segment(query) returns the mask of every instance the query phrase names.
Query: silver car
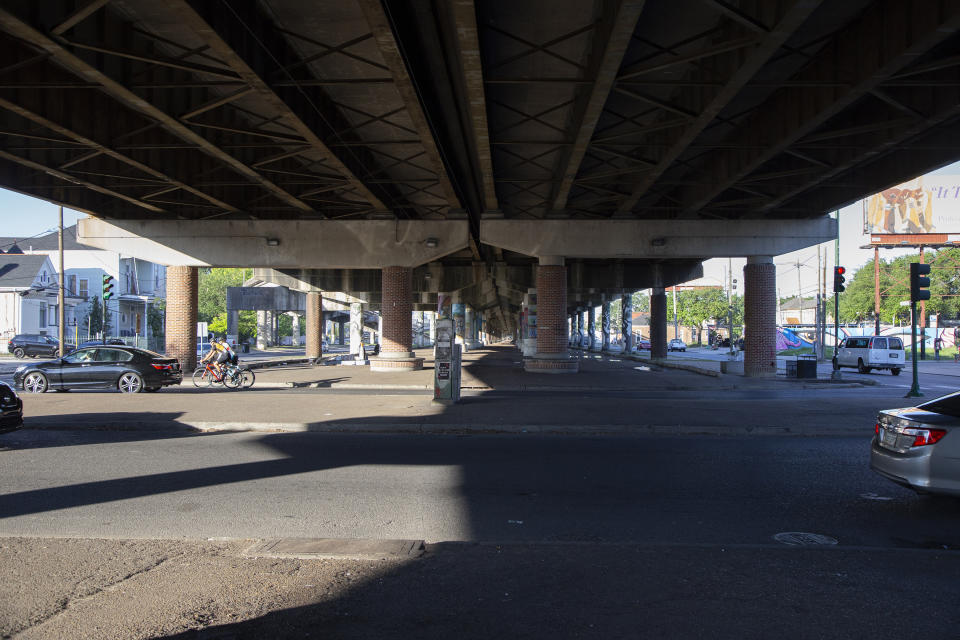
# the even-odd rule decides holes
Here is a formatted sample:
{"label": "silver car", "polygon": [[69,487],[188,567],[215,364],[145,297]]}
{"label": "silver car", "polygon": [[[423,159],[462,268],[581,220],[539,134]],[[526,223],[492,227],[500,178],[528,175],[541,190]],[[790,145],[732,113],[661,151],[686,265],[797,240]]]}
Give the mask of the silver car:
{"label": "silver car", "polygon": [[874,437],[871,444],[870,466],[872,470],[896,483],[921,493],[932,493],[960,496],[960,391],[910,408],[883,410],[878,414]]}

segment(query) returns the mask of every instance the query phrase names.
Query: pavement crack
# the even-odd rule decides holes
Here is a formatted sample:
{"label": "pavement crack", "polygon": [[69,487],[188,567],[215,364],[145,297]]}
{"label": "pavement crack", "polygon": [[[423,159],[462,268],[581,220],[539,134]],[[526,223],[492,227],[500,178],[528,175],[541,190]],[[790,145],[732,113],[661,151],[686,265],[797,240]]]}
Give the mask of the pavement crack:
{"label": "pavement crack", "polygon": [[12,637],[14,639],[29,630],[41,627],[51,622],[78,605],[102,594],[115,591],[125,583],[133,579],[157,569],[171,560],[181,556],[184,554],[177,554],[170,556],[159,557],[151,563],[127,574],[114,581],[95,588],[91,591],[75,596],[62,598],[57,609],[41,619],[34,621],[29,625],[17,631]]}

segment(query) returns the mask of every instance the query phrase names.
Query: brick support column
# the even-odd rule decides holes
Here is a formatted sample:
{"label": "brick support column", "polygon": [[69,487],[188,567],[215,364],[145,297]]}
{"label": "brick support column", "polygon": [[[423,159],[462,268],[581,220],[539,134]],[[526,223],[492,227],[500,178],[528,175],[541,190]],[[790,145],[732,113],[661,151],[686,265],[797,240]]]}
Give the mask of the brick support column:
{"label": "brick support column", "polygon": [[745,326],[744,349],[744,375],[750,377],[776,376],[776,269],[771,256],[750,256],[744,269],[744,322]]}
{"label": "brick support column", "polygon": [[610,302],[604,301],[601,308],[602,341],[602,351],[608,351],[610,347],[610,333],[611,329],[610,306]]}
{"label": "brick support column", "polygon": [[653,288],[650,300],[650,331],[651,353],[651,358],[665,358],[667,355],[667,310],[666,297],[664,288]]}
{"label": "brick support column", "polygon": [[412,349],[412,268],[395,266],[382,268],[382,296],[381,315],[383,324],[379,357],[371,358],[371,371],[390,371],[422,369],[423,358],[415,358]]}
{"label": "brick support column", "polygon": [[306,357],[314,361],[319,361],[322,357],[322,338],[323,334],[322,311],[322,297],[320,293],[316,292],[308,292],[306,296],[305,340],[306,344]]}
{"label": "brick support column", "polygon": [[527,371],[558,373],[576,372],[578,367],[577,360],[570,358],[568,351],[566,321],[567,306],[566,291],[566,270],[562,257],[541,257],[537,272],[537,323],[536,352],[534,357],[525,361],[524,366]]}
{"label": "brick support column", "polygon": [[166,320],[166,355],[177,358],[186,377],[191,374],[197,365],[196,347],[198,296],[198,271],[196,267],[178,266],[171,266],[166,269],[167,285]]}
{"label": "brick support column", "polygon": [[621,297],[621,329],[623,344],[622,353],[627,354],[632,353],[634,345],[632,326],[632,303],[633,291],[629,292],[624,292]]}

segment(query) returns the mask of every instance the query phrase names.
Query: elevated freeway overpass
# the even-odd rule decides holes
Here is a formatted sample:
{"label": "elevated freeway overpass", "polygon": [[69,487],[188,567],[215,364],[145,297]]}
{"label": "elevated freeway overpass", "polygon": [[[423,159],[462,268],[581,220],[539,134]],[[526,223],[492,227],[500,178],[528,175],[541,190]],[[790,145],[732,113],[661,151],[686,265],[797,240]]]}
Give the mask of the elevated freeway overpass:
{"label": "elevated freeway overpass", "polygon": [[654,356],[666,352],[666,287],[698,276],[704,258],[746,255],[746,374],[767,376],[773,369],[775,278],[772,256],[830,239],[837,227],[825,214],[862,196],[955,160],[960,133],[960,1],[766,0],[436,0],[221,0],[7,0],[0,5],[0,185],[92,214],[80,227],[81,240],[169,264],[168,334],[169,351],[191,360],[197,266],[256,266],[259,276],[307,292],[308,353],[319,354],[319,311],[323,292],[343,292],[380,309],[384,318],[383,367],[412,367],[409,312],[417,305],[434,305],[439,294],[459,296],[494,335],[513,333],[524,296],[537,293],[537,347],[529,368],[567,372],[577,365],[566,356],[569,316],[640,288],[653,287],[651,328]]}

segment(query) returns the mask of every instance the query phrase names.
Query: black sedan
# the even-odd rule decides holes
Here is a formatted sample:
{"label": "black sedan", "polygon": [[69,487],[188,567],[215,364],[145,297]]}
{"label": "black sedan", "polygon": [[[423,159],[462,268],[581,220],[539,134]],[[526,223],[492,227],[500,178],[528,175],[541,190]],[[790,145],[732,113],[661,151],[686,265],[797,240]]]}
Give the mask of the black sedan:
{"label": "black sedan", "polygon": [[182,381],[182,372],[178,361],[147,350],[131,347],[109,345],[79,349],[59,359],[22,366],[14,374],[14,382],[18,388],[34,393],[41,393],[49,390],[115,389],[125,393],[135,393],[143,391],[156,391],[164,386],[178,384]]}
{"label": "black sedan", "polygon": [[22,401],[13,389],[5,383],[0,382],[0,433],[11,431],[20,427],[23,423],[23,406]]}

